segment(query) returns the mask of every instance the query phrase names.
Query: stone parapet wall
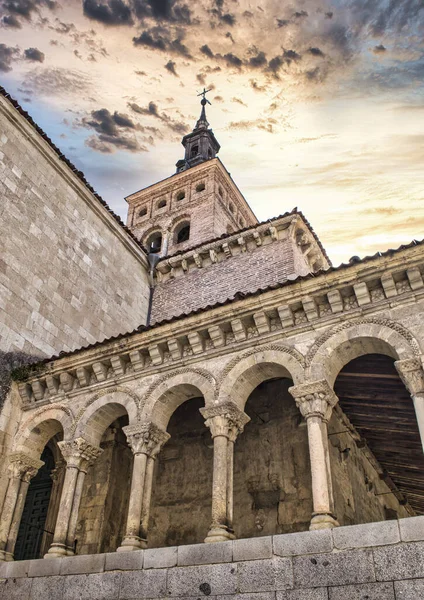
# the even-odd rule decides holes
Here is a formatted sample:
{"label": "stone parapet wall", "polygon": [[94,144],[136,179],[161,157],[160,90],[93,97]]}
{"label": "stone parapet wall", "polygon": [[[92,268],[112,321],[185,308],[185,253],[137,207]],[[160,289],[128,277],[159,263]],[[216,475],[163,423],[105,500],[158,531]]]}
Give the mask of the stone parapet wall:
{"label": "stone parapet wall", "polygon": [[0,600],[57,600],[135,600],[171,598],[193,600],[209,597],[218,600],[229,599],[254,600],[418,600],[424,597],[424,516],[413,518],[301,533],[238,540],[220,543],[141,550],[135,552],[80,556],[58,559],[12,562],[0,564]]}

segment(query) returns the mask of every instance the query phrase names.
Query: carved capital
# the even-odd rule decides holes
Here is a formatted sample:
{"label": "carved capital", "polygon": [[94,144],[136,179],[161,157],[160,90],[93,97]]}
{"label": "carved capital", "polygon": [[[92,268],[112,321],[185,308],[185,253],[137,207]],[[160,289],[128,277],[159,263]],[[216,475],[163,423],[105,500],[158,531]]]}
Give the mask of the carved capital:
{"label": "carved capital", "polygon": [[226,436],[230,441],[234,442],[239,434],[243,431],[244,427],[250,420],[250,418],[234,404],[230,402],[227,402],[213,407],[200,409],[201,414],[205,419],[206,426],[211,430],[212,438],[219,436]]}
{"label": "carved capital", "polygon": [[144,422],[136,425],[130,425],[122,428],[125,434],[128,442],[134,454],[145,454],[153,458],[158,454],[162,447],[168,440],[171,436],[165,431],[164,431],[152,422]]}
{"label": "carved capital", "polygon": [[9,472],[9,478],[15,478],[23,481],[28,482],[36,475],[38,471],[44,464],[44,462],[29,456],[21,452],[17,452],[10,455],[8,468]]}
{"label": "carved capital", "polygon": [[321,380],[315,382],[307,383],[289,388],[289,391],[294,398],[297,406],[301,412],[302,416],[307,419],[307,418],[315,416],[319,417],[325,421],[329,420],[331,416],[332,410],[338,401],[338,398],[326,380]]}
{"label": "carved capital", "polygon": [[394,363],[397,370],[402,381],[409,392],[413,396],[417,394],[424,393],[424,371],[418,359],[407,359],[405,360],[397,361]]}
{"label": "carved capital", "polygon": [[72,467],[84,471],[100,456],[103,451],[100,447],[94,446],[82,438],[77,438],[73,440],[57,442],[63,457],[67,464],[67,467]]}

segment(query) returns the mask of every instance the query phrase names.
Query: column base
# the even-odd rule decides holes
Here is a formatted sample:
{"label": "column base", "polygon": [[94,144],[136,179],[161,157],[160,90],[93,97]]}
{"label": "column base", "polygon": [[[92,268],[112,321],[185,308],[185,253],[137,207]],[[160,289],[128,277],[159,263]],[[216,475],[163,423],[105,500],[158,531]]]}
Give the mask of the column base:
{"label": "column base", "polygon": [[206,537],[204,541],[206,543],[210,543],[221,542],[235,539],[234,533],[225,526],[216,524],[213,524]]}
{"label": "column base", "polygon": [[313,531],[314,530],[334,528],[340,526],[334,514],[328,513],[313,513],[310,525],[309,530]]}
{"label": "column base", "polygon": [[46,554],[45,554],[43,558],[45,559],[56,558],[61,558],[67,556],[69,556],[69,548],[64,544],[57,543],[53,543]]}
{"label": "column base", "polygon": [[122,542],[120,547],[117,548],[116,552],[125,552],[136,551],[142,549],[147,548],[147,540],[141,538],[137,536],[126,536]]}

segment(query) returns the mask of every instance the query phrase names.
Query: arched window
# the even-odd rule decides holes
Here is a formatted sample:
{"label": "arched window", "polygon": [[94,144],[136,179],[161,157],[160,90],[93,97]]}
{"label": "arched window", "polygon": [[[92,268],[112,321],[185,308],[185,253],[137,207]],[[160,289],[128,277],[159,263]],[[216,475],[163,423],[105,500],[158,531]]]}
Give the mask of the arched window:
{"label": "arched window", "polygon": [[203,182],[199,183],[196,187],[196,192],[200,192],[205,190],[205,184],[206,183]]}
{"label": "arched window", "polygon": [[191,157],[194,157],[198,155],[199,149],[198,145],[194,145],[191,149]]}
{"label": "arched window", "polygon": [[160,209],[166,206],[167,204],[166,199],[162,199],[158,202],[157,207],[159,209]]}
{"label": "arched window", "polygon": [[179,201],[183,200],[185,197],[185,192],[183,191],[179,191],[181,192],[178,192],[176,196],[176,200]]}
{"label": "arched window", "polygon": [[146,244],[149,253],[151,253],[156,254],[160,252],[162,244],[162,236],[161,232],[153,232],[149,237]]}
{"label": "arched window", "polygon": [[141,208],[138,214],[138,217],[142,217],[146,215],[147,213],[147,209],[148,208],[144,207],[142,208]]}
{"label": "arched window", "polygon": [[188,222],[184,222],[179,224],[175,230],[175,242],[176,244],[180,244],[189,240],[190,234],[190,223]]}
{"label": "arched window", "polygon": [[234,214],[234,206],[230,201],[229,203],[229,209],[232,214]]}

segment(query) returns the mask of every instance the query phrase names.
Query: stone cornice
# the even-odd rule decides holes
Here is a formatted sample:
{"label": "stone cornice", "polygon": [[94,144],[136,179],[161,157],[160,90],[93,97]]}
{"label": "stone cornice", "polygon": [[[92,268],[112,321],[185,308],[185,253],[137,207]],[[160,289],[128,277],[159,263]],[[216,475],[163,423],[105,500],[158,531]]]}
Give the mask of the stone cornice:
{"label": "stone cornice", "polygon": [[284,338],[289,344],[291,337],[312,329],[328,328],[340,322],[353,321],[381,313],[382,317],[376,320],[383,325],[387,308],[410,303],[424,297],[424,283],[421,273],[424,269],[423,245],[392,255],[339,271],[335,270],[272,290],[232,303],[157,326],[112,342],[107,342],[40,366],[40,373],[18,384],[25,409],[54,401],[61,397],[83,393],[119,382],[126,381],[189,364],[251,346],[253,341],[267,343]]}
{"label": "stone cornice", "polygon": [[83,200],[97,216],[101,219],[105,226],[113,232],[120,240],[127,249],[141,262],[144,267],[148,268],[148,264],[146,255],[142,248],[137,244],[111,214],[98,201],[84,184],[72,171],[64,162],[60,160],[56,153],[51,147],[20,113],[16,110],[10,102],[0,95],[0,111],[37,149],[40,153],[68,184]]}

